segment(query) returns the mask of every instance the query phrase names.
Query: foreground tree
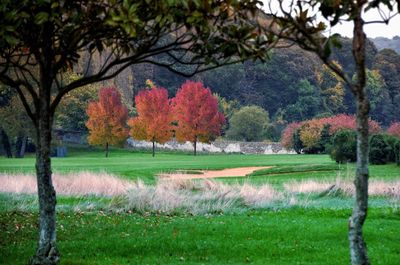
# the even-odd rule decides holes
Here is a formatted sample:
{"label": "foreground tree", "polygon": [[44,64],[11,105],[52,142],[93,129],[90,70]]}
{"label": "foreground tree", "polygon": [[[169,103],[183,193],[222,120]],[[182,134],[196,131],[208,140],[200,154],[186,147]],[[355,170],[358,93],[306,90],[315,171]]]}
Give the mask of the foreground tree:
{"label": "foreground tree", "polygon": [[210,89],[204,87],[201,82],[186,81],[178,91],[172,103],[173,105],[173,115],[178,124],[175,131],[175,136],[178,141],[189,141],[193,143],[194,151],[194,155],[196,155],[197,147],[197,142],[209,142],[221,134],[222,125],[225,123],[225,119],[222,113],[219,112],[218,107],[218,99],[212,95]]}
{"label": "foreground tree", "polygon": [[94,145],[103,145],[105,148],[105,156],[108,157],[109,145],[123,146],[128,136],[128,130],[126,124],[128,116],[128,111],[121,101],[121,96],[118,90],[113,87],[109,88],[102,88],[99,93],[99,101],[89,103],[87,110],[87,114],[89,119],[86,123],[86,125],[89,130],[88,143]]}
{"label": "foreground tree", "polygon": [[172,138],[173,134],[172,129],[172,115],[170,101],[168,98],[168,91],[164,88],[158,88],[154,86],[149,90],[142,90],[135,98],[136,109],[138,116],[129,120],[128,123],[131,128],[130,135],[137,140],[146,140],[152,142],[152,155],[154,158],[155,152],[155,142],[163,144]]}
{"label": "foreground tree", "polygon": [[[271,34],[289,43],[296,43],[302,48],[314,53],[336,74],[341,78],[350,89],[355,98],[356,104],[357,132],[357,164],[355,181],[356,193],[352,216],[349,220],[349,235],[351,263],[355,265],[363,265],[370,264],[367,253],[366,245],[363,236],[363,225],[366,219],[368,206],[368,159],[369,141],[368,121],[370,105],[366,88],[366,38],[363,27],[367,23],[388,23],[393,14],[385,12],[385,8],[389,11],[393,11],[398,1],[385,1],[381,0],[373,1],[362,0],[350,1],[321,1],[317,0],[307,1],[281,1],[268,1],[269,7],[267,13],[272,19],[272,26],[267,29]],[[350,77],[334,63],[330,56],[333,47],[340,47],[337,34],[327,37],[321,34],[328,28],[325,23],[316,21],[318,17],[323,17],[329,22],[331,27],[335,26],[341,20],[351,21],[354,25],[352,45],[352,52],[355,64],[355,79]],[[382,21],[364,21],[363,14],[372,9],[378,9]]]}
{"label": "foreground tree", "polygon": [[[23,0],[19,1],[5,0],[0,2],[0,82],[16,90],[35,128],[36,139],[36,171],[38,182],[39,212],[39,238],[36,253],[29,263],[34,264],[56,264],[60,261],[56,241],[56,194],[53,186],[50,153],[51,135],[55,112],[62,98],[69,92],[79,87],[112,78],[133,64],[150,63],[163,66],[175,72],[190,76],[198,72],[251,58],[266,59],[266,51],[274,40],[260,33],[260,28],[252,18],[258,8],[258,2],[253,0],[233,1],[228,0],[216,1],[160,1],[154,2],[145,0],[133,1],[112,0],[58,1],[54,0],[42,1]],[[74,65],[90,65],[92,58],[100,55],[104,57],[96,71],[90,71],[88,66],[79,78],[68,83],[63,83],[63,73]],[[87,58],[85,64],[82,58]]]}

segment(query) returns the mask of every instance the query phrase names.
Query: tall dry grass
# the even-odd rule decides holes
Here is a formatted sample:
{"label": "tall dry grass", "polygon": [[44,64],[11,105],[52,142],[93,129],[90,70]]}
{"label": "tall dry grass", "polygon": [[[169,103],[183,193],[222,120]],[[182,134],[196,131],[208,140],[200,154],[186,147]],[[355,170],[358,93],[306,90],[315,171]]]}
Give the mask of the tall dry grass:
{"label": "tall dry grass", "polygon": [[[242,184],[228,184],[210,179],[198,180],[161,179],[154,185],[146,184],[142,181],[128,181],[106,173],[81,172],[65,174],[54,174],[53,180],[55,188],[58,194],[65,195],[79,196],[92,195],[113,197],[112,202],[109,206],[111,210],[120,211],[155,212],[169,213],[182,212],[196,214],[227,212],[252,208],[259,208],[274,207],[278,205],[288,206],[295,205],[305,205],[309,202],[307,198],[297,196],[297,194],[308,194],[317,193],[328,195],[336,195],[353,196],[355,191],[353,183],[347,179],[338,178],[333,181],[310,180],[298,181],[291,181],[283,184],[283,191],[279,191],[267,183],[259,187],[248,183]],[[0,173],[0,192],[4,192],[16,194],[33,194],[37,192],[36,178],[32,175],[20,174],[9,175]],[[400,201],[400,180],[393,181],[371,180],[368,193],[373,196],[385,196],[393,199],[396,203]],[[29,207],[36,202],[29,201]],[[85,204],[86,209],[93,207]]]}
{"label": "tall dry grass", "polygon": [[[57,173],[53,175],[53,183],[57,194],[68,195],[85,195],[108,196],[112,196],[124,194],[132,185],[131,182],[124,180],[104,172],[95,173],[83,171],[83,172],[64,174],[59,174]],[[0,174],[0,192],[31,194],[37,193],[37,184],[35,176],[26,174]]]}
{"label": "tall dry grass", "polygon": [[[355,188],[353,182],[346,180],[337,179],[334,181],[318,181],[314,180],[296,181],[292,181],[284,184],[284,188],[287,192],[294,193],[303,193],[324,192],[335,189],[345,195],[352,196],[355,194]],[[369,195],[374,196],[385,196],[397,198],[400,198],[400,180],[387,181],[379,180],[371,180],[369,183]]]}
{"label": "tall dry grass", "polygon": [[199,214],[221,212],[227,212],[234,209],[246,207],[255,208],[264,207],[284,197],[269,185],[265,185],[258,187],[247,184],[241,185],[229,185],[211,180],[194,181],[192,180],[161,180],[155,185],[147,185],[139,181],[124,195],[118,199],[114,205],[116,209],[125,210],[130,210],[142,212],[150,211],[151,212],[158,212],[169,213],[182,211],[194,214]]}

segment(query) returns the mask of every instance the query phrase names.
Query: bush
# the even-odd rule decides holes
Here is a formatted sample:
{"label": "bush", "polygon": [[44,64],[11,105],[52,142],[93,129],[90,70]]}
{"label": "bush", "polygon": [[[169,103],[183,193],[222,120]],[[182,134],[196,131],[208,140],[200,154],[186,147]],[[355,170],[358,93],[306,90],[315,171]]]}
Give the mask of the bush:
{"label": "bush", "polygon": [[338,163],[351,162],[355,162],[357,158],[356,151],[356,147],[357,139],[356,132],[349,130],[343,130],[337,132],[333,137],[331,150],[330,155],[332,159]]}
{"label": "bush", "polygon": [[371,164],[385,164],[390,161],[390,157],[394,157],[394,153],[391,147],[388,143],[386,138],[385,135],[381,134],[377,134],[370,137],[370,144],[369,159]]}
{"label": "bush", "polygon": [[303,150],[304,146],[300,138],[300,130],[298,129],[293,133],[292,140],[292,146],[295,151],[297,154],[301,154]]}

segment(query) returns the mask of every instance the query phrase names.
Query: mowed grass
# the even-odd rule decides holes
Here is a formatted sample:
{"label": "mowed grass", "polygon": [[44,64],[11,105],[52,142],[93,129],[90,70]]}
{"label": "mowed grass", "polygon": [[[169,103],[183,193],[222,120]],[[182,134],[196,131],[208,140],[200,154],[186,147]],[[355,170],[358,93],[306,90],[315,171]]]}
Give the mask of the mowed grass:
{"label": "mowed grass", "polygon": [[[297,198],[306,202],[303,206],[279,206],[258,210],[249,209],[222,214],[218,213],[193,216],[183,213],[169,214],[113,212],[106,207],[113,198],[91,197],[58,197],[58,242],[62,257],[61,264],[69,265],[150,264],[349,264],[347,233],[347,223],[353,201],[350,197],[313,197]],[[92,171],[96,172],[105,171],[130,180],[141,179],[150,184],[155,183],[157,173],[181,170],[217,169],[247,166],[275,166],[269,169],[257,171],[249,176],[240,178],[222,178],[218,180],[227,183],[250,182],[256,184],[270,183],[279,189],[284,182],[312,179],[321,180],[346,179],[354,177],[355,164],[338,165],[325,155],[275,155],[201,154],[195,157],[191,154],[177,153],[157,153],[154,159],[150,153],[121,150],[112,150],[110,158],[105,158],[101,150],[87,151],[72,149],[67,158],[53,158],[53,170],[57,172]],[[35,196],[0,194],[0,264],[26,264],[37,244],[38,232],[37,200]],[[399,264],[400,256],[398,233],[400,229],[400,212],[398,203],[391,205],[386,198],[374,197],[371,201],[370,208],[364,231],[372,264]],[[22,159],[10,159],[0,158],[0,173],[34,173],[34,156]],[[371,178],[391,180],[400,178],[400,167],[392,165],[371,166]],[[93,209],[81,211],[91,204],[95,205]]]}
{"label": "mowed grass", "polygon": [[[350,210],[335,211],[327,210],[293,208],[279,211],[250,211],[244,214],[239,214],[204,216],[178,216],[125,214],[119,215],[104,213],[58,213],[58,237],[62,260],[61,264],[105,264],[249,264],[348,264],[349,256],[347,237],[347,220]],[[0,220],[3,235],[0,239],[1,254],[0,264],[25,264],[34,250],[37,233],[37,214],[11,212],[1,215]],[[389,213],[383,210],[371,210],[365,226],[365,233],[372,264],[397,264],[400,259],[398,232],[400,221],[400,216]]]}
{"label": "mowed grass", "polygon": [[[328,156],[314,155],[252,155],[230,154],[201,154],[194,156],[190,153],[170,153],[160,152],[153,158],[149,152],[136,152],[118,149],[115,149],[110,152],[110,157],[106,158],[101,150],[87,151],[82,151],[71,149],[68,158],[52,158],[52,167],[54,172],[89,171],[105,171],[123,177],[134,180],[139,178],[148,183],[154,182],[154,176],[160,173],[170,172],[178,170],[222,169],[235,167],[252,166],[301,165],[306,163],[311,164],[328,164],[335,165]],[[0,158],[0,172],[14,173],[19,172],[34,172],[35,156],[29,156],[23,159],[7,159],[3,157]]]}
{"label": "mowed grass", "polygon": [[[54,172],[64,173],[78,171],[89,171],[98,172],[103,171],[132,180],[141,179],[146,183],[154,183],[158,174],[172,172],[179,170],[214,170],[228,168],[252,166],[274,166],[274,168],[256,172],[245,178],[221,178],[222,181],[240,183],[246,181],[262,184],[266,182],[275,183],[281,183],[289,180],[314,178],[333,179],[339,176],[353,178],[355,170],[355,164],[343,165],[338,165],[326,155],[253,155],[231,154],[201,154],[194,156],[190,153],[174,153],[158,152],[154,158],[147,152],[135,152],[122,149],[113,149],[107,159],[101,149],[96,149],[88,151],[71,147],[67,158],[52,158],[52,167]],[[35,163],[35,157],[31,155],[23,159],[7,159],[0,156],[0,173],[34,173]],[[382,166],[370,166],[371,178],[391,179],[400,177],[400,167],[393,164]]]}

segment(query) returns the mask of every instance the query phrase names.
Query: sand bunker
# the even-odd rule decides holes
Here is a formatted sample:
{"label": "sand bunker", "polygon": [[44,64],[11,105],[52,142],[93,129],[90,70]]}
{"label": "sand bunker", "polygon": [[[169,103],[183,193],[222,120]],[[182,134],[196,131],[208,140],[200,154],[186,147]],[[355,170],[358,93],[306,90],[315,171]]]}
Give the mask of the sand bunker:
{"label": "sand bunker", "polygon": [[231,168],[220,170],[197,170],[202,174],[188,174],[176,172],[172,173],[165,173],[157,175],[161,178],[166,179],[202,179],[209,178],[232,177],[243,177],[248,175],[254,172],[254,171],[264,169],[270,168],[273,166],[263,166],[259,167],[247,167]]}

